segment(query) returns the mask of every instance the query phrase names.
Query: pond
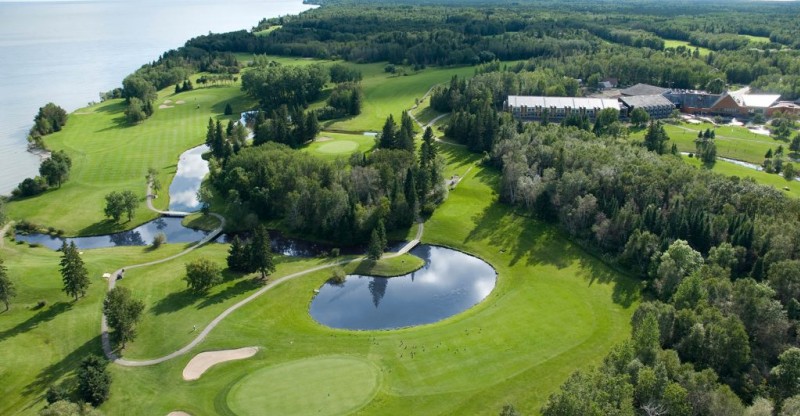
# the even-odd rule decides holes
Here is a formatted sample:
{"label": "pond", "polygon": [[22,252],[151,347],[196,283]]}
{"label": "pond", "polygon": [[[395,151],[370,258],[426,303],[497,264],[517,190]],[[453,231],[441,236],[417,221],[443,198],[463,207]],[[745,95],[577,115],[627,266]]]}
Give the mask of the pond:
{"label": "pond", "polygon": [[209,234],[209,232],[187,228],[181,224],[182,218],[166,217],[161,217],[131,230],[107,235],[83,237],[64,238],[52,236],[45,234],[16,234],[15,240],[38,244],[55,250],[60,248],[63,241],[74,242],[79,249],[89,249],[120,246],[142,246],[151,244],[156,234],[163,233],[167,236],[167,243],[185,243],[199,241]]}
{"label": "pond", "polygon": [[202,181],[209,172],[208,162],[202,158],[203,153],[207,152],[210,148],[206,145],[202,145],[191,149],[181,154],[177,166],[176,174],[169,188],[169,194],[170,198],[169,211],[193,212],[197,211],[201,208],[201,204],[197,197]]}
{"label": "pond", "polygon": [[313,319],[323,325],[334,328],[356,330],[394,329],[433,323],[467,310],[487,297],[496,284],[496,273],[492,266],[480,259],[458,251],[439,246],[419,245],[409,252],[423,259],[426,263],[420,270],[404,276],[385,278],[356,275],[349,275],[343,284],[328,282],[322,286],[310,304],[310,313]]}

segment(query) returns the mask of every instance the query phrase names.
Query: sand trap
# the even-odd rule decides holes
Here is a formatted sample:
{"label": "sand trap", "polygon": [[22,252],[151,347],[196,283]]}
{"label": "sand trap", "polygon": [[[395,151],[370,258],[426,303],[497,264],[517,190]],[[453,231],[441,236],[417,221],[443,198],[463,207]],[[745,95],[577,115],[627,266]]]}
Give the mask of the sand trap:
{"label": "sand trap", "polygon": [[235,360],[245,359],[251,357],[257,353],[258,347],[246,347],[234,350],[212,351],[200,353],[193,357],[183,370],[183,380],[196,380],[200,378],[202,374],[215,364]]}
{"label": "sand trap", "polygon": [[164,101],[163,104],[172,104],[172,100],[167,99],[167,100]]}
{"label": "sand trap", "polygon": [[174,412],[170,412],[167,416],[191,416],[190,414],[182,411],[172,411]]}
{"label": "sand trap", "polygon": [[330,137],[328,137],[322,136],[324,137],[320,137],[314,140],[317,142],[322,142],[333,141],[334,139]]}
{"label": "sand trap", "polygon": [[163,105],[159,105],[159,109],[175,108],[174,107],[174,106],[167,105],[165,104],[161,104]]}
{"label": "sand trap", "polygon": [[185,101],[183,100],[179,100],[174,103],[178,105],[185,104]]}

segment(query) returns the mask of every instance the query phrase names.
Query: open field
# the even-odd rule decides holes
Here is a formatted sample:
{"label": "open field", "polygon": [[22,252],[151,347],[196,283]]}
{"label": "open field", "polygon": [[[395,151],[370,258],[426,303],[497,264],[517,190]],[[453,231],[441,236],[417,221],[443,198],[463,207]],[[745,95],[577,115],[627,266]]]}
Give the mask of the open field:
{"label": "open field", "polygon": [[769,37],[758,36],[746,35],[738,35],[740,36],[748,39],[752,43],[769,43],[771,42],[769,38]]}
{"label": "open field", "polygon": [[[60,132],[47,136],[47,145],[54,150],[66,150],[73,162],[69,180],[62,187],[38,196],[9,203],[9,216],[13,219],[26,219],[38,224],[64,230],[67,235],[93,235],[128,229],[156,217],[144,207],[145,177],[148,167],[157,168],[165,195],[174,174],[179,155],[184,151],[204,142],[206,128],[209,117],[224,119],[223,113],[226,104],[230,103],[237,112],[254,104],[242,95],[238,85],[201,88],[176,95],[168,88],[159,93],[158,105],[168,99],[173,101],[182,100],[185,104],[171,104],[170,108],[158,109],[151,118],[138,125],[130,126],[125,122],[123,113],[125,106],[122,100],[112,100],[82,109],[70,116],[67,126]],[[132,221],[116,224],[104,219],[105,194],[121,190],[131,190],[141,198],[141,205]],[[167,208],[168,197],[154,200],[158,208]]]}
{"label": "open field", "polygon": [[[714,172],[729,176],[736,176],[742,178],[751,178],[760,184],[770,186],[782,191],[787,195],[794,198],[800,198],[800,182],[796,181],[787,181],[781,175],[775,174],[770,174],[734,164],[729,162],[721,161],[717,161],[712,168]],[[684,161],[694,166],[701,167],[700,161],[696,158],[683,157]],[[788,191],[783,188],[789,188]]]}
{"label": "open field", "polygon": [[707,48],[695,46],[686,41],[674,40],[668,39],[664,39],[664,44],[665,48],[676,48],[680,46],[685,46],[688,50],[693,52],[693,51],[698,48],[700,56],[707,56],[711,51]]}
{"label": "open field", "polygon": [[[711,129],[716,131],[717,156],[759,164],[763,162],[764,156],[769,149],[775,150],[781,145],[788,151],[789,143],[776,140],[769,136],[754,133],[743,127],[727,126],[722,126],[715,128],[709,123],[693,124],[681,123],[677,125],[665,124],[665,129],[671,141],[677,144],[679,150],[683,152],[696,152],[696,147],[694,141],[697,137],[698,132]],[[646,128],[631,134],[631,138],[641,140],[644,136]]]}

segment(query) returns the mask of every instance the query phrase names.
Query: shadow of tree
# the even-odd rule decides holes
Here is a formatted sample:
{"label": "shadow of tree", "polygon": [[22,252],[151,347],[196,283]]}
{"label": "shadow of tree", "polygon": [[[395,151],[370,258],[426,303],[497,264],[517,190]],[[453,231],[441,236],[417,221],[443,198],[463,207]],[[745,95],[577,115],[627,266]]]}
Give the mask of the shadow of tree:
{"label": "shadow of tree", "polygon": [[62,313],[72,309],[73,304],[69,302],[59,302],[52,305],[48,309],[41,310],[34,315],[10,329],[0,332],[0,341],[3,341],[7,339],[29,331],[35,328],[40,324],[50,321]]}
{"label": "shadow of tree", "polygon": [[197,307],[197,309],[202,309],[209,306],[224,302],[227,300],[238,296],[249,291],[261,288],[264,282],[257,278],[247,279],[242,280],[220,292],[206,298]]}
{"label": "shadow of tree", "polygon": [[158,315],[176,312],[189,306],[198,300],[198,295],[188,290],[183,290],[185,291],[171,293],[166,296],[157,302],[150,310],[153,314]]}
{"label": "shadow of tree", "polygon": [[59,361],[50,365],[39,372],[34,381],[25,386],[22,393],[27,396],[37,395],[41,399],[42,399],[48,387],[56,382],[64,376],[76,370],[79,366],[82,359],[91,354],[102,355],[102,346],[99,334],[68,354]]}

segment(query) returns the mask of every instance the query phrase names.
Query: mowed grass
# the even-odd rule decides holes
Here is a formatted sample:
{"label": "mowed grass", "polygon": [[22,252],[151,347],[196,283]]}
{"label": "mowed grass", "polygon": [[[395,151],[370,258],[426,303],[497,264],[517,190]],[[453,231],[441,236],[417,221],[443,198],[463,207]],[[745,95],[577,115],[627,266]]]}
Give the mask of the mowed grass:
{"label": "mowed grass", "polygon": [[676,48],[680,46],[685,46],[688,50],[693,52],[693,51],[698,48],[700,56],[707,56],[711,51],[706,48],[693,45],[686,41],[664,39],[664,44],[665,48]]}
{"label": "mowed grass", "polygon": [[[498,270],[498,285],[486,300],[465,312],[435,324],[392,331],[343,331],[324,327],[312,320],[307,310],[315,290],[331,277],[328,269],[285,282],[232,314],[191,354],[154,367],[140,368],[112,367],[115,379],[126,381],[114,385],[110,400],[102,409],[113,414],[165,413],[179,409],[194,414],[226,414],[258,412],[258,399],[247,400],[241,392],[252,388],[248,376],[281,365],[292,365],[333,355],[369,361],[380,370],[382,381],[375,397],[355,414],[496,414],[505,403],[513,403],[523,414],[535,414],[548,397],[573,371],[599,363],[612,345],[629,337],[629,318],[639,299],[639,283],[614,271],[567,240],[558,229],[518,215],[499,203],[492,191],[498,179],[495,173],[475,167],[427,223],[424,241],[463,249],[490,262]],[[211,369],[198,382],[180,382],[182,368],[195,352],[257,345],[265,351],[252,359],[228,363]],[[308,409],[303,395],[284,395],[281,405],[303,410]],[[304,389],[310,384],[304,374],[289,382],[291,388]],[[147,322],[142,323],[142,336],[132,344],[151,343],[145,339]],[[191,322],[179,317],[185,332]],[[229,305],[244,294],[223,302]],[[128,282],[145,283],[141,277]],[[262,394],[270,394],[268,382]],[[167,389],[169,394],[150,394]],[[143,394],[152,399],[141,401]]]}
{"label": "mowed grass", "polygon": [[381,378],[377,367],[367,360],[349,356],[338,355],[308,358],[264,368],[250,374],[232,388],[227,400],[229,407],[238,415],[285,415],[337,415],[348,414],[369,402],[377,391]]}
{"label": "mowed grass", "polygon": [[352,273],[359,275],[364,275],[382,277],[394,277],[408,274],[420,269],[424,266],[424,260],[416,256],[409,254],[404,254],[396,257],[384,257],[377,261],[369,260],[363,260],[358,263]]}
{"label": "mowed grass", "polygon": [[[131,126],[125,122],[123,113],[125,106],[122,100],[112,100],[79,110],[69,116],[67,126],[61,131],[45,138],[47,145],[54,150],[64,150],[71,156],[73,164],[69,180],[59,189],[54,189],[39,196],[11,202],[7,211],[12,219],[25,219],[44,226],[51,226],[65,231],[67,235],[93,235],[128,229],[154,218],[156,214],[147,210],[144,204],[146,186],[145,177],[148,167],[158,170],[164,196],[174,175],[179,155],[184,151],[205,141],[205,133],[209,117],[221,118],[226,104],[230,103],[237,112],[250,107],[253,103],[243,96],[238,85],[203,88],[175,95],[168,89],[160,92],[156,107],[168,99],[173,101],[171,108],[157,109],[153,116],[139,125]],[[132,190],[140,199],[141,205],[132,221],[124,218],[119,225],[104,219],[105,196],[111,191]],[[154,201],[159,208],[166,208],[169,198],[159,198]],[[179,100],[185,101],[182,105],[175,104]]]}
{"label": "mowed grass", "polygon": [[370,151],[375,147],[376,143],[375,137],[362,134],[353,134],[326,132],[322,132],[315,140],[304,147],[303,151],[326,160],[332,160],[338,158],[348,159],[350,155],[356,152],[364,153]]}
{"label": "mowed grass", "polygon": [[[665,129],[672,142],[676,143],[680,152],[696,152],[695,140],[699,131],[710,129],[715,130],[717,151],[717,156],[758,164],[762,163],[765,155],[769,149],[776,149],[782,145],[787,152],[789,143],[776,140],[771,137],[753,132],[744,127],[728,126],[715,127],[709,123],[694,124],[682,123],[678,125],[664,124]],[[638,140],[643,140],[646,128],[631,134],[631,138]]]}
{"label": "mowed grass", "polygon": [[[788,196],[795,198],[800,198],[800,182],[794,180],[788,181],[778,174],[771,174],[741,166],[728,162],[719,160],[712,166],[712,171],[728,176],[735,176],[741,178],[751,178],[760,184],[770,186],[782,191]],[[688,163],[694,166],[701,167],[701,162],[696,158],[690,158],[684,155],[683,160]]]}
{"label": "mowed grass", "polygon": [[[103,273],[112,272],[127,264],[149,261],[175,254],[183,249],[183,245],[167,245],[156,251],[151,251],[144,247],[85,250],[83,256],[91,282],[87,295],[76,302],[63,292],[59,267],[60,253],[44,248],[31,248],[6,240],[5,247],[0,248],[0,257],[4,258],[9,276],[16,287],[18,295],[12,299],[10,311],[0,313],[0,385],[0,414],[36,414],[44,404],[44,394],[49,386],[71,378],[81,359],[90,354],[101,354],[100,335],[101,304],[106,288],[106,280],[101,277]],[[40,301],[45,301],[44,307],[36,307]]]}

